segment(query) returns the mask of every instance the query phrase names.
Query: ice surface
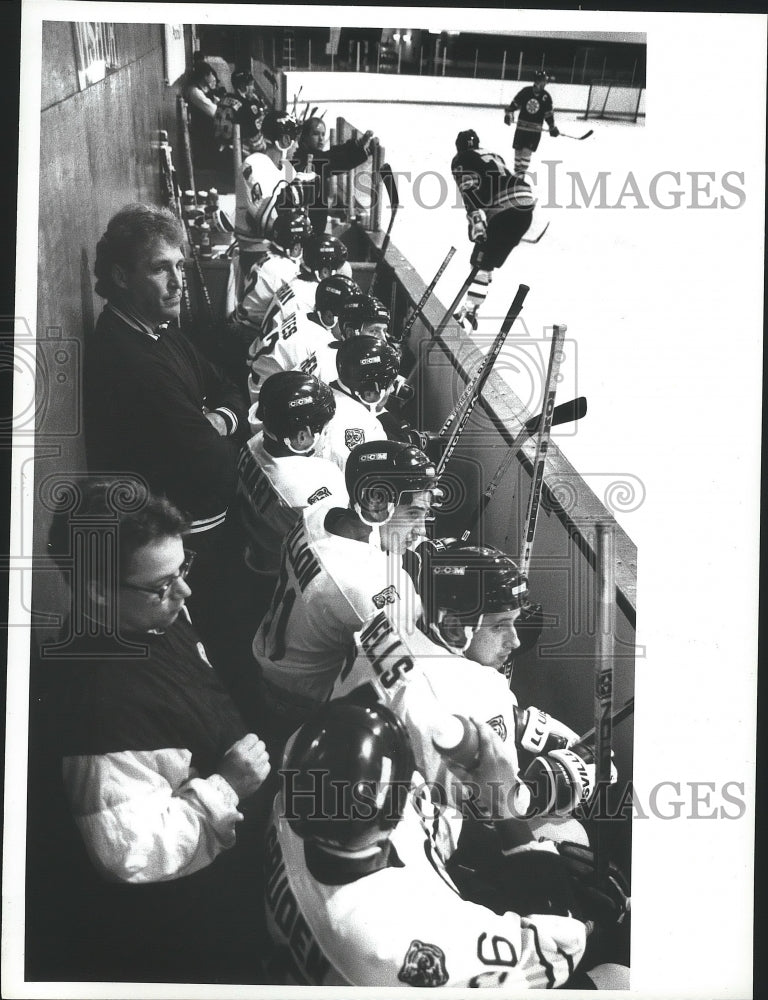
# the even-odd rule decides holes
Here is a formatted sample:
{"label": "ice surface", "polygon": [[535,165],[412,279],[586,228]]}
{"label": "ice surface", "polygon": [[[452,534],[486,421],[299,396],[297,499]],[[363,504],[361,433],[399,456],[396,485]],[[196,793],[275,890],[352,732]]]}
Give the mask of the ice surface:
{"label": "ice surface", "polygon": [[[632,536],[632,511],[642,503],[643,485],[633,473],[633,443],[642,433],[642,417],[621,388],[633,375],[633,357],[644,348],[644,330],[652,318],[652,295],[636,281],[652,242],[650,211],[635,210],[636,198],[625,194],[622,208],[599,208],[597,191],[589,208],[585,204],[601,170],[606,173],[604,205],[616,205],[629,172],[642,160],[643,124],[579,121],[576,115],[559,113],[555,116],[560,129],[579,136],[591,128],[595,135],[583,141],[544,135],[530,165],[539,202],[529,236],[535,236],[549,220],[549,229],[537,245],[521,244],[495,276],[482,314],[478,340],[487,345],[494,336],[520,282],[531,286],[521,319],[515,326],[496,368],[533,412],[540,408],[543,380],[535,373],[547,364],[548,345],[534,350],[512,339],[550,337],[554,322],[569,326],[557,402],[586,394],[590,411],[580,423],[553,429],[553,438],[601,500],[607,499],[620,524]],[[393,227],[392,239],[428,283],[452,244],[458,249],[435,292],[447,306],[468,273],[470,251],[465,215],[449,170],[457,131],[474,127],[484,148],[500,154],[511,168],[513,127],[505,127],[500,109],[439,105],[350,103],[328,105],[327,120],[331,126],[340,115],[361,129],[373,128],[397,177],[401,206]],[[575,187],[570,173],[579,173],[587,198]],[[647,202],[648,190],[638,172],[638,187]],[[383,211],[382,228],[389,223],[389,211]],[[653,388],[648,389],[649,406],[653,403]],[[615,484],[628,482],[626,492]]]}

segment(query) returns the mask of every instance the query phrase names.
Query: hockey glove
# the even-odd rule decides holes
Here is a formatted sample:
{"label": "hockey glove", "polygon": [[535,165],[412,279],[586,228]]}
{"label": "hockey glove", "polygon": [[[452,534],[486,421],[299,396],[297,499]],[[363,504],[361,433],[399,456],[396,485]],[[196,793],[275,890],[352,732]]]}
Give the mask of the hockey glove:
{"label": "hockey glove", "polygon": [[[595,790],[595,770],[594,755],[590,749],[579,745],[578,749],[559,749],[535,758],[525,771],[522,780],[531,798],[525,812],[528,818],[547,815],[567,815],[578,805],[589,800]],[[617,781],[617,772],[612,762],[611,767],[611,784]]]}
{"label": "hockey glove", "polygon": [[532,706],[524,710],[515,709],[516,725],[516,745],[534,755],[545,754],[557,749],[565,749],[578,741],[579,737],[577,733],[564,724],[538,708]]}
{"label": "hockey glove", "polygon": [[476,209],[469,214],[468,219],[469,224],[468,229],[469,239],[474,243],[481,243],[485,242],[487,234],[487,228],[486,215],[483,209]]}
{"label": "hockey glove", "polygon": [[508,126],[514,123],[514,115],[510,112],[505,112],[504,119],[504,123]]}
{"label": "hockey glove", "polygon": [[549,131],[550,136],[554,137],[558,137],[560,133],[558,128],[554,125],[550,126]]}
{"label": "hockey glove", "polygon": [[621,923],[630,909],[630,888],[626,877],[616,865],[610,862],[605,876],[598,876],[595,854],[590,848],[568,842],[563,842],[558,845],[558,853],[565,863],[567,872],[571,878],[582,919],[590,919],[604,926],[609,926]]}

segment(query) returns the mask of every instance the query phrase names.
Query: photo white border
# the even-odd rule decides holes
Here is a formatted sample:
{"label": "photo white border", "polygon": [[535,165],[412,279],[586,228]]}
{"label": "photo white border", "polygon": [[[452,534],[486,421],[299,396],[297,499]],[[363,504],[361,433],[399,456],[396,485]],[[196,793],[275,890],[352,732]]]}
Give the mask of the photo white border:
{"label": "photo white border", "polygon": [[[682,14],[511,10],[493,12],[497,29],[643,31],[648,37],[647,157],[658,157],[658,170],[670,168],[664,155],[677,156],[673,169],[712,169],[700,137],[711,136],[711,161],[729,152],[733,169],[745,170],[748,203],[741,215],[711,212],[703,235],[697,218],[688,218],[689,236],[672,226],[677,245],[649,245],[649,274],[658,275],[660,257],[674,265],[665,284],[634,275],[656,299],[661,338],[649,331],[649,355],[634,355],[633,381],[645,383],[651,404],[639,413],[636,432],[648,435],[647,504],[641,515],[638,639],[650,652],[636,670],[635,786],[649,788],[659,781],[744,781],[748,812],[739,822],[636,821],[633,833],[633,885],[632,996],[735,998],[751,995],[753,849],[762,348],[766,15],[759,14]],[[16,310],[35,329],[36,312],[40,95],[41,53],[41,23],[43,19],[232,24],[323,23],[375,26],[410,25],[474,31],[481,9],[136,4],[28,0],[23,4]],[[337,989],[169,986],[23,983],[24,806],[28,697],[30,572],[11,572],[3,900],[3,995],[23,997],[277,997],[338,996]],[[13,449],[12,567],[21,568],[31,540],[20,538],[19,504],[31,505],[33,484],[20,479],[25,450]],[[414,997],[414,990],[371,990],[356,993]],[[684,162],[680,138],[688,132],[692,161]],[[705,73],[712,62],[724,69],[712,84]],[[709,326],[698,306],[702,299],[711,304]],[[716,627],[724,614],[728,630]]]}

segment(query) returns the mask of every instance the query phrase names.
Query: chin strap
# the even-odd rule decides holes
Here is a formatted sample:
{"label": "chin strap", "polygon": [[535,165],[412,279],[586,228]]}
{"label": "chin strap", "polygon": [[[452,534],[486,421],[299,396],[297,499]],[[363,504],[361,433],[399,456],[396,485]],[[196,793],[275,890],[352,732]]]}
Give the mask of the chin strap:
{"label": "chin strap", "polygon": [[442,645],[455,655],[463,655],[470,646],[475,634],[476,630],[480,628],[482,624],[484,615],[480,614],[477,623],[473,626],[464,625],[462,627],[465,639],[463,645],[458,647],[451,644],[443,637],[440,627],[444,619],[445,614],[441,611],[438,623],[429,623],[429,629],[439,640]]}

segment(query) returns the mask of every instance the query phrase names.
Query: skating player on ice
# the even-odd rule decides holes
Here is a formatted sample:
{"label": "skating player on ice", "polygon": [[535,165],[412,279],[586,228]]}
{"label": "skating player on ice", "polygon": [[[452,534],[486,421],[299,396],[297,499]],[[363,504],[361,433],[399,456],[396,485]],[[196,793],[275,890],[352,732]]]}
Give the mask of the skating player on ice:
{"label": "skating player on ice", "polygon": [[487,294],[493,271],[504,264],[509,254],[518,244],[530,227],[535,203],[530,187],[524,180],[515,177],[507,168],[503,158],[482,148],[477,133],[471,129],[460,132],[456,139],[457,152],[451,163],[451,170],[462,197],[468,220],[468,235],[474,246],[471,262],[478,270],[456,317],[468,332],[477,330],[477,313]]}
{"label": "skating player on ice", "polygon": [[513,148],[515,152],[515,175],[522,178],[527,173],[532,154],[538,148],[545,120],[551,137],[556,137],[560,134],[554,122],[552,98],[545,88],[548,76],[544,70],[539,70],[534,75],[534,85],[521,89],[505,110],[504,121],[507,126],[513,124],[515,112],[519,115],[513,142]]}

